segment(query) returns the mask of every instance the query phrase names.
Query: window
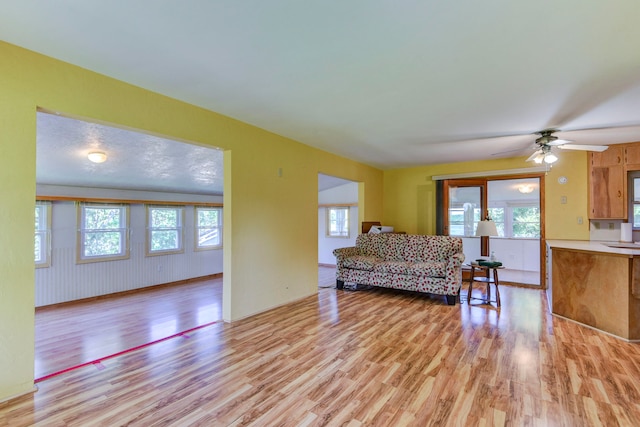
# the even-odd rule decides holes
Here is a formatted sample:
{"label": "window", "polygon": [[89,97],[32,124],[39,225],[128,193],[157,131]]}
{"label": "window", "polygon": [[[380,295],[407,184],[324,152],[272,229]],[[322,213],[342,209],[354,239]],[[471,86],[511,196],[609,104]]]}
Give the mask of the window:
{"label": "window", "polygon": [[91,204],[79,203],[78,249],[78,262],[87,262],[122,259],[129,258],[128,224],[129,210],[127,205]]}
{"label": "window", "polygon": [[50,266],[50,254],[51,204],[48,202],[43,202],[37,201],[35,208],[35,239],[34,258],[36,267],[46,267]]}
{"label": "window", "polygon": [[183,244],[183,225],[184,207],[173,207],[147,206],[147,255],[151,255],[173,253],[180,253],[184,251]]}
{"label": "window", "polygon": [[630,210],[629,215],[630,221],[634,225],[631,227],[635,230],[640,229],[640,172],[631,172],[629,175],[629,198]]}
{"label": "window", "polygon": [[485,192],[485,182],[477,180],[465,180],[461,181],[447,181],[445,190],[448,194],[447,201],[447,212],[448,224],[444,224],[446,232],[451,236],[468,237],[475,236],[477,224],[484,215],[482,211],[483,205],[483,195]]}
{"label": "window", "polygon": [[454,206],[449,209],[449,235],[463,237],[475,236],[475,231],[477,227],[477,224],[480,220],[480,209],[473,203],[466,202],[461,206]]}
{"label": "window", "polygon": [[488,208],[489,213],[489,217],[493,220],[496,225],[496,228],[498,232],[498,236],[505,237],[505,208],[502,207],[498,208]]}
{"label": "window", "polygon": [[538,205],[524,205],[507,203],[506,206],[489,208],[489,214],[491,219],[495,222],[499,237],[516,238],[536,238],[540,237],[540,209]]}
{"label": "window", "polygon": [[348,238],[350,234],[349,225],[349,207],[329,207],[326,209],[327,227],[326,235],[330,237],[343,237]]}
{"label": "window", "polygon": [[521,238],[535,238],[540,237],[540,210],[538,206],[524,206],[520,207],[512,207],[512,237]]}
{"label": "window", "polygon": [[204,250],[218,248],[222,247],[222,208],[212,207],[196,207],[195,212],[196,250]]}

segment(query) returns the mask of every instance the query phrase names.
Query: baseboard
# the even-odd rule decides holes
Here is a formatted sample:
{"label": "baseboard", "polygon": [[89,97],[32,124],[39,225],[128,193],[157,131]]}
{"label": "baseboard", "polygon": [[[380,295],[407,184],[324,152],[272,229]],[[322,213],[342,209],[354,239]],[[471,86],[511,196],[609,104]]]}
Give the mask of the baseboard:
{"label": "baseboard", "polygon": [[553,316],[567,321],[601,333],[625,342],[636,343],[640,342],[640,339],[630,339],[619,336],[607,331],[602,330],[595,327],[575,320],[555,313],[551,312],[552,317]]}
{"label": "baseboard", "polygon": [[546,288],[541,286],[541,285],[532,284],[528,284],[500,279],[499,281],[499,285],[502,286],[504,285],[513,287],[529,289],[544,290],[546,290]]}
{"label": "baseboard", "polygon": [[35,384],[32,389],[25,392],[21,393],[11,396],[6,397],[6,398],[0,400],[0,409],[2,405],[14,400],[25,396],[30,395],[38,391],[38,388]]}
{"label": "baseboard", "polygon": [[300,301],[304,300],[308,298],[317,296],[317,291],[311,294],[297,298],[293,300],[274,305],[252,314],[248,314],[245,316],[236,319],[230,320],[222,320],[226,323],[230,324],[250,318],[255,316],[264,315],[268,312],[290,304],[294,304]]}
{"label": "baseboard", "polygon": [[36,307],[36,312],[45,309],[53,309],[67,306],[77,304],[109,298],[118,297],[143,292],[153,289],[177,286],[204,280],[209,280],[223,277],[223,272],[209,275],[202,276],[154,285],[133,289],[85,298],[46,305]]}

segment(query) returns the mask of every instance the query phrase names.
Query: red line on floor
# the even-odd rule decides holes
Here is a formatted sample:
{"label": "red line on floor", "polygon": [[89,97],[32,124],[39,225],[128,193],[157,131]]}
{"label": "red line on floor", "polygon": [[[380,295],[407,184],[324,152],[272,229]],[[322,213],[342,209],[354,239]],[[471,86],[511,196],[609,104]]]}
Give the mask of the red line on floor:
{"label": "red line on floor", "polygon": [[124,350],[113,354],[67,368],[41,377],[34,380],[34,384],[51,378],[86,366],[100,364],[102,361],[119,356],[159,343],[167,340],[181,336],[185,337],[185,334],[200,329],[210,326],[219,322],[219,321],[212,322],[197,326],[193,328],[185,330],[169,336]]}

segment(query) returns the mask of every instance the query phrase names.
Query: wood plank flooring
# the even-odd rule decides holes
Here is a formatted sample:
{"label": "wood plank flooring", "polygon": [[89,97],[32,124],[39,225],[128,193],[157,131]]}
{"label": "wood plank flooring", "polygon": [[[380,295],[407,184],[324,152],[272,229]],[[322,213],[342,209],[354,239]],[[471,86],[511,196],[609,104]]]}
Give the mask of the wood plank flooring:
{"label": "wood plank flooring", "polygon": [[0,426],[308,426],[482,426],[499,425],[522,426],[640,426],[640,345],[626,342],[549,315],[543,291],[505,286],[501,287],[502,309],[489,306],[470,306],[464,302],[451,307],[441,298],[380,289],[351,292],[322,287],[317,295],[231,324],[220,323],[103,362],[102,366],[88,366],[39,382],[39,392],[0,405]]}
{"label": "wood plank flooring", "polygon": [[174,286],[161,286],[149,288],[133,293],[120,294],[113,297],[82,301],[74,303],[36,309],[35,346],[35,379],[173,335],[192,328],[222,319],[222,277],[194,280]]}

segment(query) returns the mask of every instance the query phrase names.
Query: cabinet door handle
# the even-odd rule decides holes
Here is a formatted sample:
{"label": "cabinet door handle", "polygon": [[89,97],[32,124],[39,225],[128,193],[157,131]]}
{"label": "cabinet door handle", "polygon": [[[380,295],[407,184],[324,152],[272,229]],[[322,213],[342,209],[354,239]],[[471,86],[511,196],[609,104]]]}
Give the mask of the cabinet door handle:
{"label": "cabinet door handle", "polygon": [[621,157],[619,156],[617,156],[617,163],[621,163]]}
{"label": "cabinet door handle", "polygon": [[622,195],[621,191],[619,190],[618,189],[617,196],[619,199]]}

